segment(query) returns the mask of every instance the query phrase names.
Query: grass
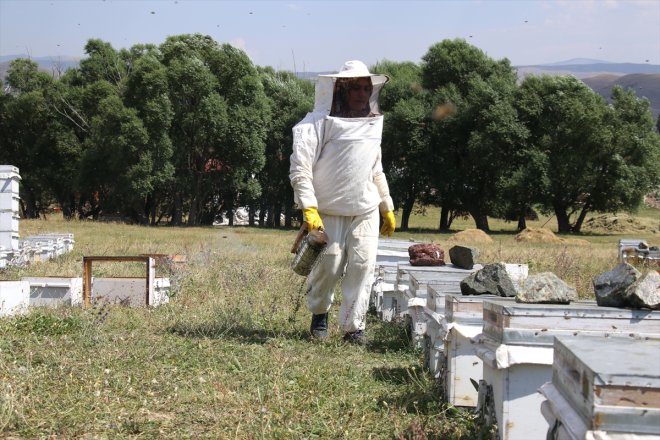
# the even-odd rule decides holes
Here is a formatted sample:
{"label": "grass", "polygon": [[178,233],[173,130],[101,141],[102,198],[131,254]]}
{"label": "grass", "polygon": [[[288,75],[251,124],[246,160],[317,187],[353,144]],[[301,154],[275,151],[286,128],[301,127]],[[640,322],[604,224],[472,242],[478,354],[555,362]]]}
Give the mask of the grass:
{"label": "grass", "polygon": [[[307,337],[309,318],[303,298],[302,279],[289,269],[289,248],[296,232],[250,228],[155,228],[50,219],[46,221],[21,221],[21,236],[50,232],[72,232],[76,241],[73,251],[54,260],[0,272],[0,279],[18,279],[23,276],[81,276],[83,255],[134,255],[142,253],[186,254],[188,261],[186,268],[169,273],[175,295],[168,305],[155,309],[111,308],[106,317],[99,309],[32,309],[28,315],[0,319],[0,438],[108,438],[369,439],[473,439],[479,434],[474,415],[441,402],[439,387],[422,368],[421,354],[408,346],[405,327],[368,317],[369,344],[365,347],[346,346],[336,325],[336,305],[331,312],[330,341],[316,344]],[[591,245],[522,244],[515,241],[514,225],[492,223],[494,243],[479,245],[482,262],[502,261],[528,263],[531,273],[551,270],[589,297],[591,277],[616,265],[618,235],[585,235]],[[450,235],[425,229],[428,217],[414,217],[416,231],[394,233],[396,238],[414,238],[444,244]],[[142,274],[142,265],[94,265],[94,275],[128,276]],[[657,232],[641,237],[658,244]]]}

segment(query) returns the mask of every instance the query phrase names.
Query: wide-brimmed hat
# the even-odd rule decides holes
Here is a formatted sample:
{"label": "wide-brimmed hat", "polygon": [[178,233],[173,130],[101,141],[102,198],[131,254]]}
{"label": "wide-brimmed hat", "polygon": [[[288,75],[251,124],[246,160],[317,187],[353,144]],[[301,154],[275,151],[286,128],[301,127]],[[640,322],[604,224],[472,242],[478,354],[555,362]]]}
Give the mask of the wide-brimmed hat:
{"label": "wide-brimmed hat", "polygon": [[319,75],[320,77],[343,78],[370,77],[373,85],[382,84],[386,83],[389,79],[386,75],[370,73],[366,65],[362,62],[358,60],[351,60],[344,63],[338,73],[332,74],[325,74]]}

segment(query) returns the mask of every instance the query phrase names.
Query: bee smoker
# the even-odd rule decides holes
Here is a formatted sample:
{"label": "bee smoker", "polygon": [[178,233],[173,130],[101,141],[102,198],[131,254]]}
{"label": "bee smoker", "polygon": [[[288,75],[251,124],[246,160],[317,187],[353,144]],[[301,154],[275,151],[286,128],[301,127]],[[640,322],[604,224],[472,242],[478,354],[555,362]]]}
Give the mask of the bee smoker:
{"label": "bee smoker", "polygon": [[303,222],[292,248],[291,253],[295,254],[291,266],[294,272],[300,275],[305,276],[309,275],[317,260],[327,245],[328,239],[327,234],[322,230],[313,230],[309,231],[308,224]]}

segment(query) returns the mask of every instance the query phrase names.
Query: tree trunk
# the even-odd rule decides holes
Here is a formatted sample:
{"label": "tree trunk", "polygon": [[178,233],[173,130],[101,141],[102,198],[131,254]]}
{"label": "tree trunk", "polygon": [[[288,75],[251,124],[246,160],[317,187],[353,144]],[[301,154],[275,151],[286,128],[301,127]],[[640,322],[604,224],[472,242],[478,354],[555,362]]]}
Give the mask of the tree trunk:
{"label": "tree trunk", "polygon": [[260,205],[259,218],[259,224],[260,228],[265,226],[266,217],[265,219],[266,213],[266,202],[262,201]]}
{"label": "tree trunk", "polygon": [[23,214],[25,218],[34,219],[39,218],[39,207],[33,192],[30,188],[24,187],[25,188],[21,193],[23,196],[21,200],[21,204],[23,209]]}
{"label": "tree trunk", "polygon": [[522,231],[527,228],[526,223],[526,217],[524,213],[520,215],[519,214],[518,221],[517,230],[520,231]]}
{"label": "tree trunk", "polygon": [[444,205],[441,208],[440,219],[439,230],[442,231],[447,231],[450,229],[451,223],[449,220],[451,209]]}
{"label": "tree trunk", "polygon": [[581,228],[585,219],[587,214],[589,211],[588,207],[585,205],[581,211],[579,216],[575,224],[572,228],[572,232],[575,233],[579,233],[581,232]]}
{"label": "tree trunk", "polygon": [[193,195],[193,197],[191,201],[190,206],[187,224],[190,226],[193,226],[198,224],[198,208],[199,200],[197,195]]}
{"label": "tree trunk", "polygon": [[249,203],[248,208],[248,216],[249,214],[248,224],[251,228],[255,226],[255,219],[254,221],[256,210],[256,204],[254,201]]}
{"label": "tree trunk", "polygon": [[266,210],[266,227],[271,228],[274,226],[273,209],[273,204],[269,203]]}
{"label": "tree trunk", "polygon": [[274,206],[273,215],[275,228],[281,228],[281,222],[282,206],[279,200],[276,200]]}
{"label": "tree trunk", "polygon": [[292,227],[292,213],[291,204],[287,203],[284,208],[285,221],[284,226],[287,229]]}
{"label": "tree trunk", "polygon": [[559,233],[571,233],[571,227],[568,214],[565,208],[560,206],[554,205],[554,211],[557,218],[558,230]]}
{"label": "tree trunk", "polygon": [[405,207],[402,207],[401,221],[399,229],[402,231],[407,231],[409,228],[409,220],[411,213],[411,212],[406,210]]}
{"label": "tree trunk", "polygon": [[414,207],[415,199],[414,187],[411,185],[406,194],[405,198],[401,207],[402,211],[401,220],[400,230],[404,231],[409,229],[409,220]]}
{"label": "tree trunk", "polygon": [[173,196],[173,202],[172,213],[171,224],[177,226],[182,226],[182,216],[183,218],[182,211],[182,197],[181,193],[177,191]]}
{"label": "tree trunk", "polygon": [[476,228],[485,232],[489,232],[488,215],[484,214],[478,208],[473,210],[469,210],[470,214],[474,218]]}

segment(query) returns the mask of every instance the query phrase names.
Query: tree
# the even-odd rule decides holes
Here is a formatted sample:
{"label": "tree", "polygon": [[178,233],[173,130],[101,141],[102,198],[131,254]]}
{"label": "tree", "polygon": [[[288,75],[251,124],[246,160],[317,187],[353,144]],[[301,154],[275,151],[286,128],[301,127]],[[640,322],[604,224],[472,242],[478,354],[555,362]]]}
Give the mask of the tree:
{"label": "tree", "polygon": [[156,224],[158,207],[166,200],[168,190],[174,181],[173,148],[169,135],[174,113],[168,94],[168,82],[166,69],[158,59],[154,47],[144,53],[133,47],[132,52],[136,59],[131,62],[131,68],[127,79],[125,97],[126,105],[135,109],[146,130],[148,138],[143,150],[137,152],[127,173],[132,176],[135,193],[135,205],[132,210],[133,216],[142,223]]}
{"label": "tree", "polygon": [[227,44],[219,45],[211,37],[195,34],[169,37],[160,47],[168,74],[169,94],[174,113],[170,135],[175,149],[174,158],[176,173],[174,196],[173,223],[181,223],[184,204],[188,206],[188,225],[209,224],[224,210],[232,211],[237,203],[246,203],[257,198],[261,190],[254,176],[263,168],[265,131],[268,121],[268,110],[262,85],[256,69],[245,53]]}
{"label": "tree", "polygon": [[407,230],[410,216],[416,202],[422,198],[424,193],[429,187],[429,176],[426,169],[429,146],[427,134],[427,127],[430,121],[430,112],[426,94],[421,85],[421,71],[420,66],[410,62],[402,63],[384,61],[374,66],[373,71],[388,75],[390,80],[383,89],[380,100],[381,108],[385,117],[382,144],[383,157],[382,162],[396,209],[402,208],[400,229]]}
{"label": "tree", "polygon": [[3,97],[2,138],[0,142],[3,146],[0,156],[0,161],[17,166],[20,170],[22,179],[21,196],[24,215],[29,218],[37,218],[51,202],[52,194],[49,190],[48,178],[53,172],[53,168],[59,164],[57,142],[60,130],[56,123],[47,99],[48,89],[53,85],[53,79],[47,74],[38,70],[38,66],[35,62],[25,59],[18,59],[11,62],[6,80],[9,92]]}
{"label": "tree", "polygon": [[647,101],[637,99],[633,92],[624,93],[619,87],[613,91],[613,107],[609,107],[603,99],[575,77],[546,76],[542,77],[527,77],[522,83],[517,104],[519,113],[531,131],[527,154],[537,158],[535,172],[544,177],[537,182],[534,197],[544,210],[556,214],[559,233],[579,232],[587,213],[591,211],[616,211],[622,209],[634,209],[641,201],[641,196],[658,181],[658,137],[653,128],[653,122]]}
{"label": "tree", "polygon": [[141,175],[146,174],[150,164],[140,153],[145,150],[149,138],[146,130],[136,111],[125,106],[119,97],[113,95],[101,100],[99,104],[98,114],[93,117],[90,124],[89,136],[86,140],[81,167],[81,189],[96,195],[97,207],[92,213],[95,217],[102,211],[127,213],[145,196],[149,189]]}
{"label": "tree", "polygon": [[[271,112],[271,121],[267,128],[265,155],[265,167],[256,175],[262,189],[259,207],[260,211],[259,226],[280,226],[280,214],[284,214],[286,226],[291,226],[291,221],[294,203],[293,190],[289,181],[289,158],[292,153],[292,145],[293,141],[292,130],[293,126],[303,118],[306,113],[312,110],[314,96],[312,82],[298,79],[292,72],[277,71],[267,67],[259,69],[264,89]],[[251,213],[250,220],[254,219]]]}
{"label": "tree", "polygon": [[501,203],[501,182],[514,171],[510,159],[524,143],[528,132],[518,119],[513,103],[514,93],[516,89],[516,74],[507,60],[494,61],[477,48],[462,40],[445,40],[430,48],[423,58],[422,73],[424,87],[429,90],[431,103],[436,108],[447,106],[457,109],[454,114],[439,118],[430,131],[430,139],[434,146],[434,154],[429,156],[429,165],[436,170],[433,183],[443,208],[448,205],[457,210],[464,210],[470,213],[477,228],[489,231],[488,216],[497,211]]}
{"label": "tree", "polygon": [[660,135],[655,129],[649,101],[638,97],[632,89],[625,91],[620,86],[614,86],[612,93],[612,105],[605,110],[605,124],[611,134],[599,153],[595,158],[597,162],[597,172],[593,180],[593,185],[585,202],[584,207],[572,229],[578,233],[586,214],[584,210],[588,208],[592,210],[615,212],[622,210],[634,211],[641,205],[644,195],[657,188],[660,183]]}

